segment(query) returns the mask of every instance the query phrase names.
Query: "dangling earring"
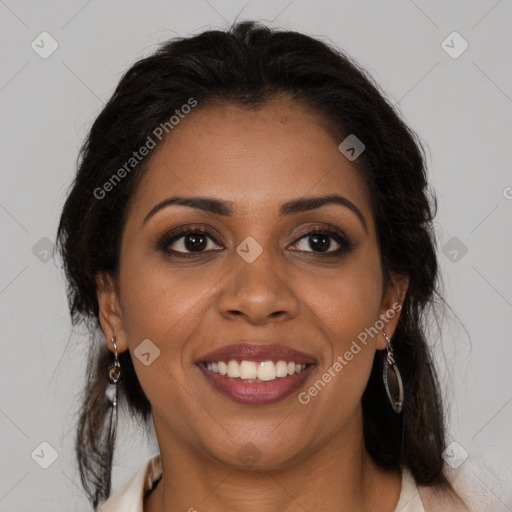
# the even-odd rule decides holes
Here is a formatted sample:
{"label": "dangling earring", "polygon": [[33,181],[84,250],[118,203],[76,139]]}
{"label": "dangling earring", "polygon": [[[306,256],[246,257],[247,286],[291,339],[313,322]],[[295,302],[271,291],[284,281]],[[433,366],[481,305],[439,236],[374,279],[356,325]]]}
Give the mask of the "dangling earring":
{"label": "dangling earring", "polygon": [[118,382],[121,375],[120,365],[118,355],[116,342],[116,337],[112,335],[111,342],[114,347],[115,352],[113,365],[109,367],[107,379],[114,387],[112,399],[112,405],[109,432],[109,446],[114,446],[117,424],[118,389]]}
{"label": "dangling earring", "polygon": [[403,387],[401,376],[395,361],[390,338],[383,332],[385,338],[387,343],[387,354],[383,366],[383,376],[384,384],[388,398],[393,409],[397,414],[401,413],[404,398]]}

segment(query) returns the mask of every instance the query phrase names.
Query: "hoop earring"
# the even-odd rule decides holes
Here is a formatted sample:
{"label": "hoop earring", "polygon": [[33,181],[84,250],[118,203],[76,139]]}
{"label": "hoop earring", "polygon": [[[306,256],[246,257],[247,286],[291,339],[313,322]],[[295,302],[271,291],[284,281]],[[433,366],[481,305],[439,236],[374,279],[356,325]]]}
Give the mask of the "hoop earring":
{"label": "hoop earring", "polygon": [[118,384],[121,374],[116,342],[116,337],[112,335],[111,342],[114,347],[115,352],[114,357],[114,363],[109,367],[108,372],[107,379],[109,383],[114,385],[113,395],[111,399],[112,403],[109,431],[109,439],[108,437],[109,446],[113,446],[115,442],[115,438],[117,427],[118,390]]}
{"label": "hoop earring", "polygon": [[387,354],[383,364],[383,378],[384,384],[389,401],[395,413],[400,414],[402,410],[404,396],[402,379],[394,358],[394,354],[391,345],[391,339],[382,331],[387,343]]}

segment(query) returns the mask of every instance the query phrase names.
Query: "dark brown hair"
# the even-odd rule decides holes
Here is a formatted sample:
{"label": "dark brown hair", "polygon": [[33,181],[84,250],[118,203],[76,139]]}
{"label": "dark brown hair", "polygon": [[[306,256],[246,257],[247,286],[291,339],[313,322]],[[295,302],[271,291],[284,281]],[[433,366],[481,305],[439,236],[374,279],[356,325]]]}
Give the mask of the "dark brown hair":
{"label": "dark brown hair", "polygon": [[[445,447],[445,422],[440,387],[425,335],[425,316],[438,291],[438,267],[432,223],[438,205],[426,179],[425,152],[415,133],[407,127],[370,75],[343,52],[309,36],[297,32],[275,30],[254,22],[240,22],[225,30],[211,30],[192,37],[170,40],[151,55],[138,61],[124,74],[112,96],[95,121],[81,150],[78,170],[62,212],[57,239],[68,283],[68,297],[73,324],[87,321],[93,335],[100,333],[95,277],[104,271],[116,273],[127,205],[149,161],[148,156],[100,199],[97,192],[128,160],[134,151],[144,145],[153,131],[193,97],[200,107],[216,101],[229,101],[248,108],[255,108],[277,95],[285,95],[310,108],[330,126],[340,141],[351,133],[364,142],[365,150],[354,164],[368,184],[379,243],[384,284],[388,284],[393,273],[409,275],[409,285],[393,340],[395,357],[402,376],[406,393],[402,414],[396,415],[389,405],[382,381],[383,351],[377,351],[370,378],[362,399],[365,445],[372,458],[383,468],[409,467],[417,483],[450,490],[451,486],[444,472],[442,453]],[[82,483],[94,508],[110,495],[113,446],[106,443],[110,403],[105,396],[107,367],[112,363],[112,355],[103,343],[92,344],[76,440],[76,451]],[[120,355],[123,377],[120,383],[120,398],[143,425],[149,425],[151,406],[138,381],[129,350]]]}

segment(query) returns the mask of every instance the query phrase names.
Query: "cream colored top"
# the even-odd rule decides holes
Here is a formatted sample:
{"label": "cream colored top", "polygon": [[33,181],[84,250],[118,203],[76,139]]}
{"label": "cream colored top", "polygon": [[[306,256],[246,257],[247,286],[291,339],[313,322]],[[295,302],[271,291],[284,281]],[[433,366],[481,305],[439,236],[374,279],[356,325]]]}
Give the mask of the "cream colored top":
{"label": "cream colored top", "polygon": [[[159,479],[162,474],[161,456],[157,454],[144,464],[121,488],[111,495],[109,499],[96,510],[99,512],[143,512],[143,501],[145,493],[153,488],[153,486]],[[427,512],[423,505],[416,485],[411,473],[405,468],[402,473],[402,484],[400,497],[394,512]]]}

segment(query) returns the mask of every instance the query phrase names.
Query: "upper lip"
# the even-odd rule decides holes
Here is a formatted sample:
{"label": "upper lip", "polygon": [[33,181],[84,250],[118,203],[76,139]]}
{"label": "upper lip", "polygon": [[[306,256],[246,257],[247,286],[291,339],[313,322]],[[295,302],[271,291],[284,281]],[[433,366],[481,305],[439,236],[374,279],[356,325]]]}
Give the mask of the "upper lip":
{"label": "upper lip", "polygon": [[254,361],[283,360],[289,362],[293,362],[301,364],[316,364],[316,358],[311,355],[281,344],[266,343],[262,344],[258,342],[243,342],[224,346],[209,352],[199,357],[195,363],[205,363],[239,359],[241,360]]}

